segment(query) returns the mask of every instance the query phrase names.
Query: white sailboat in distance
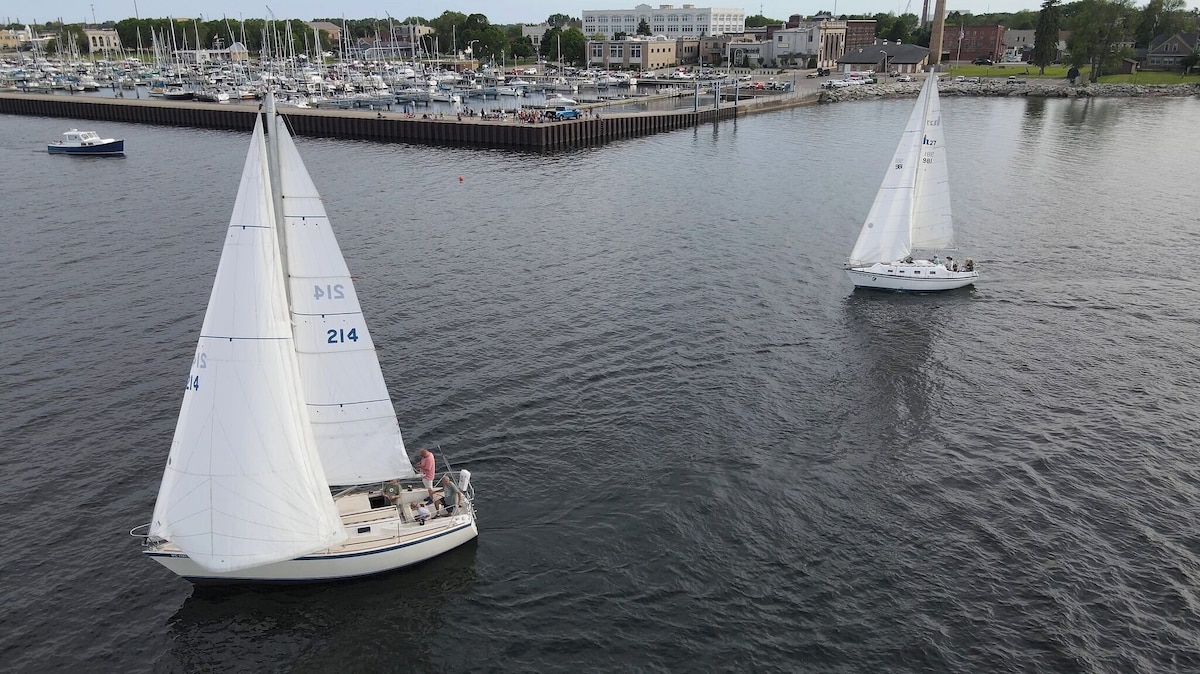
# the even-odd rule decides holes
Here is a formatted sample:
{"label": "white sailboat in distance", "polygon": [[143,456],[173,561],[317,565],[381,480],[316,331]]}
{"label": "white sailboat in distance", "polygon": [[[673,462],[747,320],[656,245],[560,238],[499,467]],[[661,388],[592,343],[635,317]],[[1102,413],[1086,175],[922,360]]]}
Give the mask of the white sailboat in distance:
{"label": "white sailboat in distance", "polygon": [[[446,470],[462,494],[448,499],[450,507],[427,506],[433,517],[424,521],[416,506],[429,497],[406,452],[394,410],[352,280],[319,195],[270,94],[266,114],[256,120],[239,187],[151,522],[130,532],[144,541],[143,553],[179,575],[195,582],[325,581],[373,575],[424,561],[476,538],[478,534],[469,472]],[[381,492],[388,486],[399,493],[390,499]]]}
{"label": "white sailboat in distance", "polygon": [[937,85],[937,73],[931,72],[927,77],[911,116],[846,265],[847,274],[856,287],[914,291],[936,291],[954,289],[974,283],[980,277],[971,258],[956,263],[952,258],[942,261],[935,255],[932,260],[914,258],[913,251],[938,251],[953,248],[953,227],[945,144]]}

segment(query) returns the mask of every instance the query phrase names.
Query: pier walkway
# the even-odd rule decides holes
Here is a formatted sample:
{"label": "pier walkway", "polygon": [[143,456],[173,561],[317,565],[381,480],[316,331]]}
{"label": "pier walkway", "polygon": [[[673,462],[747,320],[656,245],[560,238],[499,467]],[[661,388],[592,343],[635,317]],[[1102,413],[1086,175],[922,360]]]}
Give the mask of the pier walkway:
{"label": "pier walkway", "polygon": [[[812,91],[798,91],[727,102],[714,109],[711,97],[698,111],[691,109],[664,111],[608,113],[601,109],[589,111],[582,119],[532,123],[511,119],[497,120],[449,115],[439,118],[410,117],[395,111],[283,108],[295,133],[300,135],[428,144],[445,144],[543,151],[606,143],[617,139],[659,133],[752,114],[816,103],[819,97]],[[140,99],[77,97],[9,92],[0,93],[0,113],[216,129],[247,130],[252,129],[255,106]]]}

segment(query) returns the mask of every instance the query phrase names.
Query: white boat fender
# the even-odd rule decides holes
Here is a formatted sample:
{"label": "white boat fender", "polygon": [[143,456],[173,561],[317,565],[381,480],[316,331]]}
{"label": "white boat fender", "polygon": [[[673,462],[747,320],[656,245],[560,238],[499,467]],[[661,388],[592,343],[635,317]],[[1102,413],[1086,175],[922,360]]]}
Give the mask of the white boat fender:
{"label": "white boat fender", "polygon": [[460,490],[465,493],[468,489],[471,475],[469,471],[465,470],[460,470],[460,474],[459,485]]}

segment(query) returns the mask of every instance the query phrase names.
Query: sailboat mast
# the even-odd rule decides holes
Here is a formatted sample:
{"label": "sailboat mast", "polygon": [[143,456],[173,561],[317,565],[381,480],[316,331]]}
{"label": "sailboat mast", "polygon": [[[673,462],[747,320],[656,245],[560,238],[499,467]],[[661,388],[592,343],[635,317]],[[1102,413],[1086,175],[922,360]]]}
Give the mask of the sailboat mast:
{"label": "sailboat mast", "polygon": [[289,307],[292,306],[287,258],[287,240],[284,222],[282,187],[280,171],[280,145],[278,141],[279,128],[272,84],[268,84],[267,92],[264,101],[264,109],[266,120],[268,169],[270,181],[275,224],[277,245],[285,294]]}

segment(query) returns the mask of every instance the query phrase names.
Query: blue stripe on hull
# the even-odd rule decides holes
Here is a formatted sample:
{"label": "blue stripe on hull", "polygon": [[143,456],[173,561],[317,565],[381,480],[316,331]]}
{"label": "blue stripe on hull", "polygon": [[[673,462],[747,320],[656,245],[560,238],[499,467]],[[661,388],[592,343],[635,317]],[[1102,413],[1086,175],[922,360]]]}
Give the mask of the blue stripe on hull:
{"label": "blue stripe on hull", "polygon": [[98,155],[119,154],[123,154],[123,140],[107,144],[83,147],[63,146],[52,145],[48,146],[48,152],[54,154],[89,155]]}

